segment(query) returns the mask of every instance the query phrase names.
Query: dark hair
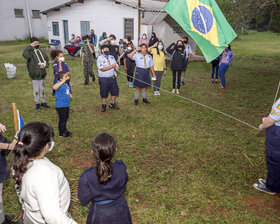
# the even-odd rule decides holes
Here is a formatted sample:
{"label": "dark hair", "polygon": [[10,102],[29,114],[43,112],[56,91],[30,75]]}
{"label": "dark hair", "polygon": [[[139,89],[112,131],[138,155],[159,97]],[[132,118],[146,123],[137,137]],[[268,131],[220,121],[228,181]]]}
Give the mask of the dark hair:
{"label": "dark hair", "polygon": [[32,43],[36,41],[38,41],[40,40],[36,37],[31,37],[30,39],[30,43]]}
{"label": "dark hair", "polygon": [[128,43],[129,42],[132,40],[130,36],[128,36],[127,39]]}
{"label": "dark hair", "polygon": [[[163,43],[161,44],[164,46],[163,42],[162,41],[158,41],[157,50],[157,54],[160,55],[160,53],[158,47],[159,43]],[[166,55],[164,48],[165,47],[163,47],[162,52]]]}
{"label": "dark hair", "polygon": [[229,44],[227,48],[230,50],[231,50],[231,45]]}
{"label": "dark hair", "polygon": [[58,77],[58,81],[59,80],[63,79],[64,75],[65,74],[67,73],[63,71],[62,71],[58,72],[57,79]]}
{"label": "dark hair", "polygon": [[86,36],[88,35],[86,35],[82,37],[82,40],[86,40]]}
{"label": "dark hair", "polygon": [[89,39],[90,40],[91,39],[89,35],[86,35],[82,38],[85,38],[83,40]]}
{"label": "dark hair", "polygon": [[60,54],[64,52],[60,50],[52,50],[50,54],[51,58],[54,59]]}
{"label": "dark hair", "polygon": [[12,166],[14,173],[13,178],[17,186],[17,190],[21,190],[22,184],[22,180],[23,176],[27,170],[27,166],[31,159],[39,156],[42,152],[45,146],[52,141],[52,139],[54,136],[54,132],[52,127],[44,123],[40,122],[33,122],[27,124],[20,130],[18,138],[18,142],[15,147],[13,151],[13,157]]}
{"label": "dark hair", "polygon": [[103,32],[102,35],[103,37],[107,36],[106,32]]}
{"label": "dark hair", "polygon": [[156,32],[152,32],[151,39],[153,34],[155,39],[156,37],[157,39],[157,37],[155,33]]}
{"label": "dark hair", "polygon": [[110,162],[114,155],[116,151],[116,142],[112,136],[110,134],[106,133],[102,133],[95,137],[93,141],[92,146],[93,153],[95,157],[98,162],[96,168],[96,174],[98,178],[98,182],[101,184],[106,184],[111,180],[113,172]]}
{"label": "dark hair", "polygon": [[148,49],[147,45],[144,43],[143,43],[139,46],[141,47],[145,46],[146,48],[147,49]]}
{"label": "dark hair", "polygon": [[179,44],[177,43],[182,42],[183,46],[184,49],[184,44],[182,40],[178,40],[176,43],[174,48],[176,49],[174,50],[178,50],[178,46]]}
{"label": "dark hair", "polygon": [[116,40],[116,36],[114,34],[110,34],[110,36],[109,37],[114,39],[115,40]]}
{"label": "dark hair", "polygon": [[186,39],[186,43],[188,43],[188,37],[186,36],[181,39]]}

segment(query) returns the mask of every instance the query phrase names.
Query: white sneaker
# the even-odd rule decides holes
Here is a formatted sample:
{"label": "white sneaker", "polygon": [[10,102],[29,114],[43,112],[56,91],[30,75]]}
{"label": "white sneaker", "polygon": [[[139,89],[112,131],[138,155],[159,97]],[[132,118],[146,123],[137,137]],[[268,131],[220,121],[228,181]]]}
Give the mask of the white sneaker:
{"label": "white sneaker", "polygon": [[180,93],[178,88],[176,91],[177,95],[181,94]]}
{"label": "white sneaker", "polygon": [[155,92],[154,90],[153,95],[157,96],[155,95],[158,95],[156,90]]}
{"label": "white sneaker", "polygon": [[173,88],[172,93],[175,93],[177,91],[174,89]]}
{"label": "white sneaker", "polygon": [[161,95],[159,91],[157,91],[157,95]]}
{"label": "white sneaker", "polygon": [[156,77],[152,77],[152,80],[155,81],[156,81]]}

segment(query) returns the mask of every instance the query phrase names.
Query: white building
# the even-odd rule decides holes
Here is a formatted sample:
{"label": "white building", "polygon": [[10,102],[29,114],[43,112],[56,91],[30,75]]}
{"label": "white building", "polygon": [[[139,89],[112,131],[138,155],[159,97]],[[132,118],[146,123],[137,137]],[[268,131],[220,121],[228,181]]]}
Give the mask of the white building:
{"label": "white building", "polygon": [[[94,29],[98,39],[104,31],[108,35],[115,34],[118,39],[127,39],[128,35],[131,37],[135,45],[138,41],[139,34],[138,31],[138,0],[72,0],[43,11],[41,12],[47,16],[48,38],[61,41],[63,47],[68,42],[69,38],[72,33],[79,36],[90,34],[90,30]],[[175,21],[162,10],[166,3],[164,0],[141,0],[141,28],[140,35],[146,33],[150,36],[151,32],[155,32],[159,38],[164,42],[166,46],[187,35]],[[195,52],[196,43],[190,40],[191,45],[194,52]]]}
{"label": "white building", "polygon": [[0,41],[7,41],[11,40],[24,39],[30,36],[32,30],[32,35],[34,36],[47,38],[47,16],[40,14],[41,9],[42,10],[61,3],[68,0],[34,0],[0,0],[0,7],[1,11],[0,16],[0,25],[1,29],[0,36]]}

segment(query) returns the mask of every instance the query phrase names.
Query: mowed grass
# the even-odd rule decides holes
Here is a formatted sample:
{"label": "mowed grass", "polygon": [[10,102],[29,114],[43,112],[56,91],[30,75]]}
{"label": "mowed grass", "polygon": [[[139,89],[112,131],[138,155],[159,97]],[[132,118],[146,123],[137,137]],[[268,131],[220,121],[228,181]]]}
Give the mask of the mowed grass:
{"label": "mowed grass", "polygon": [[[11,103],[15,102],[25,122],[42,121],[51,124],[56,130],[55,149],[46,156],[62,169],[70,183],[72,191],[72,200],[70,212],[78,223],[85,223],[89,207],[82,207],[77,200],[77,183],[80,176],[90,165],[95,163],[90,152],[92,139],[101,132],[108,132],[114,135],[118,142],[118,149],[115,159],[120,159],[125,162],[129,176],[125,197],[127,198],[134,223],[278,223],[280,212],[280,197],[267,195],[253,189],[252,184],[260,177],[266,177],[266,169],[264,149],[265,134],[234,120],[165,92],[159,97],[152,96],[151,88],[147,94],[152,105],[133,106],[134,89],[128,87],[125,75],[119,73],[118,80],[120,90],[119,105],[121,109],[117,111],[108,110],[105,114],[100,112],[100,100],[98,83],[92,83],[88,86],[83,86],[83,71],[79,58],[65,57],[71,71],[71,84],[74,97],[70,107],[76,111],[70,114],[68,129],[74,133],[72,139],[62,139],[57,137],[57,127],[58,117],[54,108],[54,99],[51,95],[53,76],[52,65],[48,70],[46,85],[47,101],[53,108],[46,110],[34,111],[31,81],[28,76],[26,66],[17,66],[17,79],[7,80],[4,67],[0,67],[0,122],[6,124],[8,130],[6,136],[13,138],[13,119]],[[250,33],[250,35],[241,36],[231,44],[235,56],[234,61],[226,75],[228,87],[224,90],[220,90],[217,85],[210,82],[211,65],[204,62],[191,62],[187,70],[186,85],[181,88],[181,95],[210,106],[258,127],[263,116],[267,116],[270,111],[280,76],[280,36],[272,33]],[[18,42],[11,44],[0,44],[0,64],[6,62],[24,64],[25,60],[21,57],[22,51],[27,43]],[[20,214],[21,210],[16,195],[11,177],[4,185],[4,200],[6,213]],[[168,75],[162,79],[162,88],[172,90],[172,76],[169,68]]]}

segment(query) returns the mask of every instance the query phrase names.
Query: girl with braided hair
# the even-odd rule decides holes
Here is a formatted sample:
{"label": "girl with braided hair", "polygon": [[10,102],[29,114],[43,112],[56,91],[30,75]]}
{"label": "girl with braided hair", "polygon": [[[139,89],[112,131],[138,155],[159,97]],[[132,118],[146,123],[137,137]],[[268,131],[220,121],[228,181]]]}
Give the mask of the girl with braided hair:
{"label": "girl with braided hair", "polygon": [[128,224],[132,223],[129,209],[126,200],[123,196],[126,190],[126,185],[128,178],[125,164],[121,161],[111,162],[116,151],[116,142],[112,136],[106,133],[104,133],[97,136],[93,141],[92,148],[94,156],[97,161],[96,166],[88,169],[84,172],[80,178],[78,188],[78,197],[82,205],[85,206],[91,202],[91,204],[86,224],[96,224],[100,223],[105,224],[109,224],[113,223],[118,224]]}

